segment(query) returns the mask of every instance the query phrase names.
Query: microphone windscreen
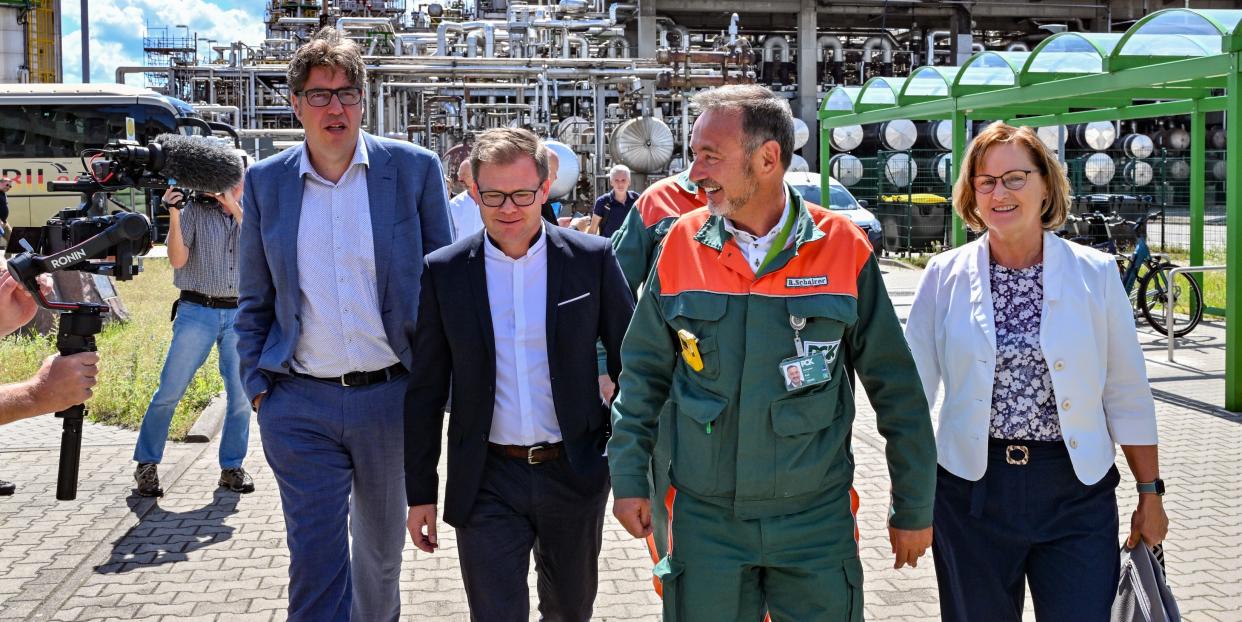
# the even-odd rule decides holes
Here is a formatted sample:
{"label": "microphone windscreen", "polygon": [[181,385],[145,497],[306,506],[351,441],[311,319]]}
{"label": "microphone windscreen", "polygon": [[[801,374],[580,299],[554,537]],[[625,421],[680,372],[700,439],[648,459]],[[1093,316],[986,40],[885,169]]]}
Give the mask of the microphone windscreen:
{"label": "microphone windscreen", "polygon": [[177,186],[195,190],[217,193],[227,192],[241,182],[244,172],[241,160],[232,148],[221,144],[212,138],[201,136],[187,136],[172,134],[161,134],[154,139],[164,151],[165,163],[162,174],[175,180]]}

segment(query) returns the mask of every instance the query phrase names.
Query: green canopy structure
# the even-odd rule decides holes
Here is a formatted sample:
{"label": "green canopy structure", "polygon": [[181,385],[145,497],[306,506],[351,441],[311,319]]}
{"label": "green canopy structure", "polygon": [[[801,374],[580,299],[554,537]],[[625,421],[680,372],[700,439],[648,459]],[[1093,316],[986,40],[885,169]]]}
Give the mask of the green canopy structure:
{"label": "green canopy structure", "polygon": [[[1204,253],[1206,113],[1224,111],[1228,119],[1226,151],[1238,155],[1242,150],[1242,10],[1169,9],[1149,14],[1124,33],[1059,33],[1049,37],[1030,52],[978,52],[960,67],[922,66],[905,78],[873,78],[860,87],[836,87],[826,95],[818,116],[821,122],[820,158],[823,184],[829,182],[830,133],[833,128],[903,119],[953,121],[953,167],[961,161],[967,145],[968,120],[1001,120],[1031,127],[1183,115],[1190,116],[1190,265],[1203,265]],[[1226,409],[1242,412],[1242,266],[1242,156],[1228,159],[1226,202]],[[962,221],[955,216],[951,240],[955,247],[967,241]]]}

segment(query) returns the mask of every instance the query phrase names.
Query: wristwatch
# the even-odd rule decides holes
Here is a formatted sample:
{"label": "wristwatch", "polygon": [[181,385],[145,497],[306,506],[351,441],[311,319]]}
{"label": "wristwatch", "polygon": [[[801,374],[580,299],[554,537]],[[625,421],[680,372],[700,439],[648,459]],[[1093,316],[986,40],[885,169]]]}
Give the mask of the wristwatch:
{"label": "wristwatch", "polygon": [[1165,485],[1162,479],[1158,478],[1150,482],[1137,482],[1137,491],[1141,494],[1154,494],[1158,496],[1163,496],[1165,493]]}

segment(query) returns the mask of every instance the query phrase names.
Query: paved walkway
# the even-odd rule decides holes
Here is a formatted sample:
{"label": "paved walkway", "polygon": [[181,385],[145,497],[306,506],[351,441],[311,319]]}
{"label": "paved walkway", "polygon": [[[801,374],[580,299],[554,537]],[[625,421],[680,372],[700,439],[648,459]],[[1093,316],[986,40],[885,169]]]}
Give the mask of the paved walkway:
{"label": "paved walkway", "polygon": [[[0,620],[233,622],[283,620],[287,594],[287,555],[278,493],[259,446],[256,426],[248,464],[259,490],[247,496],[216,490],[218,444],[170,444],[162,470],[167,496],[159,501],[131,496],[134,432],[88,424],[85,435],[79,500],[59,503],[54,498],[60,421],[45,416],[0,428],[0,477],[19,482],[17,495],[0,499]],[[1223,394],[1223,325],[1205,324],[1195,331],[1173,365],[1164,360],[1163,342],[1143,333],[1161,427],[1162,470],[1171,491],[1165,503],[1173,522],[1166,549],[1173,587],[1187,621],[1242,621],[1242,469],[1242,417],[1219,410]],[[855,430],[858,491],[861,496],[861,553],[866,571],[866,612],[868,620],[923,621],[938,617],[937,595],[929,558],[917,569],[893,570],[883,521],[888,488],[882,438],[875,432],[873,412],[861,396]],[[650,588],[650,563],[643,544],[630,539],[612,518],[606,520],[596,620],[657,620],[659,605]],[[444,531],[439,553],[427,556],[407,545],[402,581],[404,619],[468,620],[451,530]],[[905,317],[919,273],[885,267],[886,279],[900,314]],[[1131,478],[1122,463],[1123,483],[1119,490],[1123,518],[1136,503]]]}

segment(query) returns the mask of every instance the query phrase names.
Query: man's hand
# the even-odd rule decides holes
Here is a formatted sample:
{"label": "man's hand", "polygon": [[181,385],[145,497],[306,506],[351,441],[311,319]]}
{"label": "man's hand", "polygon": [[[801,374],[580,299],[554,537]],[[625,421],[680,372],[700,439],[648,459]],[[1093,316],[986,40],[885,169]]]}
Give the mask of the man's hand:
{"label": "man's hand", "polygon": [[616,386],[608,374],[603,374],[598,376],[598,383],[601,398],[605,404],[611,404],[615,396]]}
{"label": "man's hand", "polygon": [[172,187],[168,187],[162,196],[162,203],[169,208],[170,214],[173,213],[174,209],[180,209],[181,205],[180,205],[184,200],[184,193],[180,188]]}
{"label": "man's hand", "polygon": [[1140,540],[1150,547],[1160,544],[1167,536],[1169,521],[1164,509],[1161,496],[1151,494],[1140,494],[1137,508],[1132,515],[1131,525],[1132,529],[1126,544],[1128,548],[1134,548]]}
{"label": "man's hand", "polygon": [[908,564],[912,567],[917,567],[917,561],[932,544],[933,536],[933,528],[929,527],[919,530],[907,530],[899,529],[889,526],[889,532],[892,552],[895,556],[894,568],[899,569]]}
{"label": "man's hand", "polygon": [[67,356],[53,355],[45,359],[41,368],[30,381],[32,394],[43,412],[58,412],[86,401],[92,396],[92,387],[96,384],[98,352],[83,352]]}
{"label": "man's hand", "polygon": [[252,404],[252,408],[257,416],[261,403],[267,394],[267,391],[259,394],[253,399]]}
{"label": "man's hand", "polygon": [[632,537],[641,539],[646,537],[652,533],[651,520],[652,522],[651,503],[648,498],[622,498],[614,500],[613,515]]}
{"label": "man's hand", "polygon": [[20,283],[13,279],[7,270],[1,270],[0,275],[0,336],[8,335],[30,321],[35,314],[37,307],[33,297]]}
{"label": "man's hand", "polygon": [[436,524],[437,518],[437,504],[427,504],[410,507],[407,520],[407,528],[414,544],[418,549],[427,553],[434,553],[438,545]]}

